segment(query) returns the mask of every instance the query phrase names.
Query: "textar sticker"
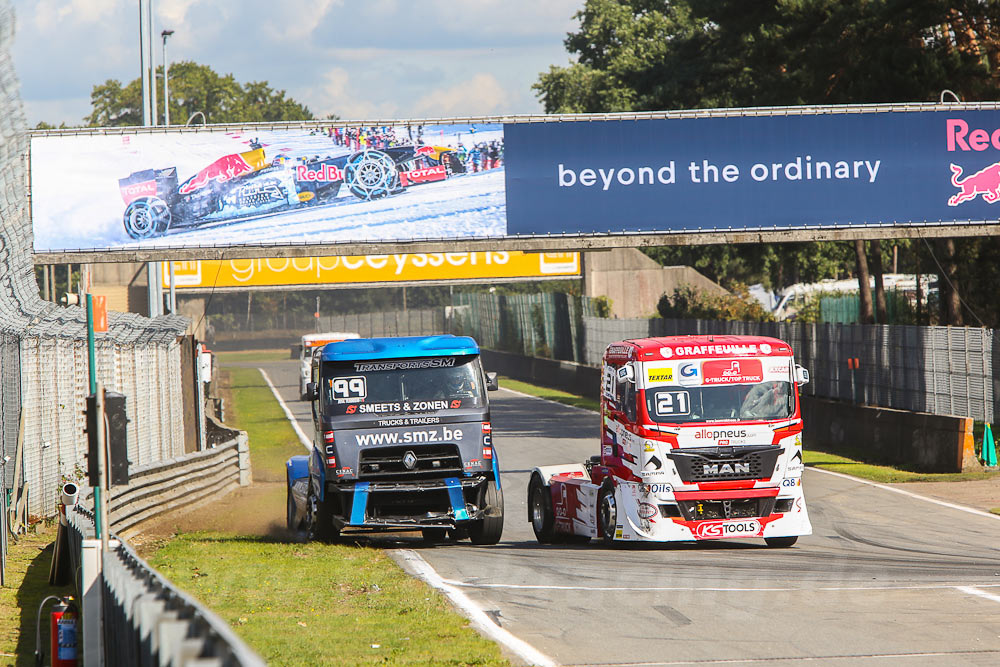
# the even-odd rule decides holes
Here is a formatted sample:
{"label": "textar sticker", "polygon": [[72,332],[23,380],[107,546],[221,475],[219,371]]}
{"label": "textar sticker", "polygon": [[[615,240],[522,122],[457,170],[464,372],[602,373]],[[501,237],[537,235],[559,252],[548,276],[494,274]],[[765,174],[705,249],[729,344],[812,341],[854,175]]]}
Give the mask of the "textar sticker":
{"label": "textar sticker", "polygon": [[673,368],[647,368],[647,383],[652,384],[658,384],[669,383],[673,381]]}

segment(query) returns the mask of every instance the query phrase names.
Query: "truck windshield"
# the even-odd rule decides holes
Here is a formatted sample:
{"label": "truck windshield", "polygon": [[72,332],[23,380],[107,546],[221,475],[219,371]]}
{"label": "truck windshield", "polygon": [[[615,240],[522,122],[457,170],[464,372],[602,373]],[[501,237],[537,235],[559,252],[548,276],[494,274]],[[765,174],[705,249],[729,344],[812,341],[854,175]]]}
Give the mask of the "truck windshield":
{"label": "truck windshield", "polygon": [[755,384],[734,384],[723,386],[664,386],[646,390],[646,406],[649,417],[655,422],[662,423],[733,420],[741,421],[781,419],[793,415],[794,403],[791,383],[787,381],[769,381]]}
{"label": "truck windshield", "polygon": [[324,412],[330,416],[365,414],[408,414],[483,407],[482,378],[478,356],[459,356],[422,359],[401,359],[372,361],[324,362],[322,387]]}

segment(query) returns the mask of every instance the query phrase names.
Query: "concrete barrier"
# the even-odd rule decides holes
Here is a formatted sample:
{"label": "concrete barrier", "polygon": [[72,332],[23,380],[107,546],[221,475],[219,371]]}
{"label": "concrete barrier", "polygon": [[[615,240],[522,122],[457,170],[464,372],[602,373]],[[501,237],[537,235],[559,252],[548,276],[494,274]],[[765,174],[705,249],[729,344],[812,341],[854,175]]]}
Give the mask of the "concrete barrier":
{"label": "concrete barrier", "polygon": [[[936,415],[854,404],[803,396],[804,440],[807,447],[840,454],[868,462],[899,466],[927,472],[957,472],[982,469],[974,453],[971,418]],[[570,362],[532,357],[484,349],[481,355],[485,370],[498,372],[500,376],[557,389],[599,400],[601,382],[600,368]]]}
{"label": "concrete barrier", "polygon": [[972,433],[973,423],[972,418],[936,415],[854,404],[806,396],[802,398],[804,425],[803,439],[808,447],[845,455],[869,462],[901,466],[919,471],[941,473],[983,469],[975,457]]}

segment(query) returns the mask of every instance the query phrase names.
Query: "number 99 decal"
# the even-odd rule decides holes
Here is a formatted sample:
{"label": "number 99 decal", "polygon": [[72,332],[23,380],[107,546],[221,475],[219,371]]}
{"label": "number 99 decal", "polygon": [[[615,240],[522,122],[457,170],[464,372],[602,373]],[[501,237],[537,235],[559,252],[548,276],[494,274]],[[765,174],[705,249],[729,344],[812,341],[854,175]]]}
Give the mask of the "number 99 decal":
{"label": "number 99 decal", "polygon": [[341,401],[348,399],[363,399],[367,397],[366,378],[362,376],[356,377],[348,377],[334,378],[329,381],[334,400]]}
{"label": "number 99 decal", "polygon": [[655,411],[658,416],[688,415],[690,411],[689,391],[679,390],[681,391],[662,391],[656,394]]}

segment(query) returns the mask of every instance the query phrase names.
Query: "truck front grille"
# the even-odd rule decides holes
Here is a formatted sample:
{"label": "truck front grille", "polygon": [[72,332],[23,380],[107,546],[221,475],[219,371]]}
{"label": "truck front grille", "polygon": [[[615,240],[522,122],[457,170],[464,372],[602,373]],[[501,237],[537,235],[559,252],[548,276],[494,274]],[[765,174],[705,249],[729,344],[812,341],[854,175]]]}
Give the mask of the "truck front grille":
{"label": "truck front grille", "polygon": [[[365,449],[360,452],[358,471],[358,478],[365,481],[382,480],[391,480],[409,478],[448,477],[461,476],[463,472],[463,465],[458,446],[453,444],[426,446],[396,446]],[[407,460],[411,460],[412,468],[406,465]],[[412,453],[412,459],[406,455]]]}
{"label": "truck front grille", "polygon": [[683,517],[687,520],[694,520],[766,517],[772,513],[775,501],[773,497],[737,499],[729,500],[709,500],[679,501],[678,506]]}
{"label": "truck front grille", "polygon": [[686,483],[733,480],[767,479],[772,476],[777,459],[782,450],[781,446],[771,445],[754,445],[746,446],[674,449],[667,456],[673,461],[682,480]]}

